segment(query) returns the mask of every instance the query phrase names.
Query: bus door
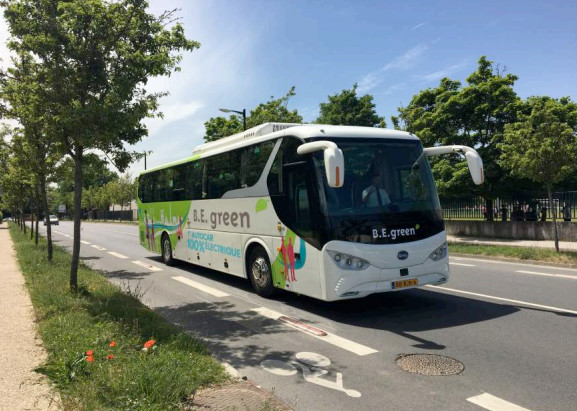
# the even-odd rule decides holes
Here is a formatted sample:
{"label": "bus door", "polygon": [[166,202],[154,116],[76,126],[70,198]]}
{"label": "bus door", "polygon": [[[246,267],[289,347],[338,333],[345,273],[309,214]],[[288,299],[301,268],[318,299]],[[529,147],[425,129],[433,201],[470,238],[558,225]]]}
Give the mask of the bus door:
{"label": "bus door", "polygon": [[314,218],[314,204],[311,194],[314,186],[311,172],[307,161],[299,161],[294,163],[284,164],[282,168],[282,180],[280,198],[282,202],[281,210],[279,214],[281,226],[280,236],[273,239],[274,249],[277,259],[277,263],[281,268],[284,275],[284,288],[299,293],[320,298],[321,296],[319,265],[319,251],[306,241],[316,238]]}

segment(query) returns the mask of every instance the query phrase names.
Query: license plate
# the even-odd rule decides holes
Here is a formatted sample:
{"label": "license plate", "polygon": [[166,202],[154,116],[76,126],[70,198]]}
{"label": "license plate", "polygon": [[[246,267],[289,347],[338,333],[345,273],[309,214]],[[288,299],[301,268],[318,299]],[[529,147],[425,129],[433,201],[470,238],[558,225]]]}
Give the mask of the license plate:
{"label": "license plate", "polygon": [[418,279],[406,279],[408,280],[404,280],[396,281],[392,282],[392,289],[396,289],[414,286],[418,286]]}

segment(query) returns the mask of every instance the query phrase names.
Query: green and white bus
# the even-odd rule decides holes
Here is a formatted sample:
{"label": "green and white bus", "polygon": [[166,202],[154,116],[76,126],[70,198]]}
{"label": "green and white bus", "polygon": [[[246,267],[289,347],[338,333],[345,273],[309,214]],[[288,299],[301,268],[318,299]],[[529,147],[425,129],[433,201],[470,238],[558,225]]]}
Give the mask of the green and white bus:
{"label": "green and white bus", "polygon": [[446,283],[449,277],[448,253],[444,225],[437,193],[427,157],[447,153],[465,154],[474,183],[481,184],[484,178],[482,160],[474,149],[463,146],[444,146],[424,149],[416,135],[401,131],[366,127],[267,123],[238,134],[195,147],[191,157],[141,173],[139,178],[138,207],[140,242],[147,250],[160,253],[164,262],[169,265],[177,259],[248,279],[258,294],[269,297],[278,288],[329,301],[363,297],[370,294]]}

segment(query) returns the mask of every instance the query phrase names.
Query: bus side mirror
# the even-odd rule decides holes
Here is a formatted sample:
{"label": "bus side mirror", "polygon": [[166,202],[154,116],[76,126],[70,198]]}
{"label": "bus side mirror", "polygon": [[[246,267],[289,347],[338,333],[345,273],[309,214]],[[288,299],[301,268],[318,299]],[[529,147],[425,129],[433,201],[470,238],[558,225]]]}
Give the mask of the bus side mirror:
{"label": "bus side mirror", "polygon": [[338,188],[343,186],[344,182],[344,157],[342,152],[335,143],[328,141],[317,141],[303,144],[297,148],[297,154],[302,155],[322,150],[324,151],[324,156],[325,170],[329,187]]}
{"label": "bus side mirror", "polygon": [[473,180],[476,185],[481,185],[484,181],[484,173],[483,162],[477,151],[474,149],[466,146],[454,145],[449,146],[443,146],[426,148],[423,150],[425,155],[430,156],[453,153],[460,153],[465,155],[470,173]]}

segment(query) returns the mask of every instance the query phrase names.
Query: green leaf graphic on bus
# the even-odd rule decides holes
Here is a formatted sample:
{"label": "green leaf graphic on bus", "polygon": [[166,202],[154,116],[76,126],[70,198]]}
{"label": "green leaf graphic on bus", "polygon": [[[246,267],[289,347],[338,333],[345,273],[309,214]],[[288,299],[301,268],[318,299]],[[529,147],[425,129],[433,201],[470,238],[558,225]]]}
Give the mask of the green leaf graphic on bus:
{"label": "green leaf graphic on bus", "polygon": [[266,210],[268,205],[268,201],[266,199],[262,199],[262,198],[258,200],[256,204],[256,210],[257,214],[258,212]]}

